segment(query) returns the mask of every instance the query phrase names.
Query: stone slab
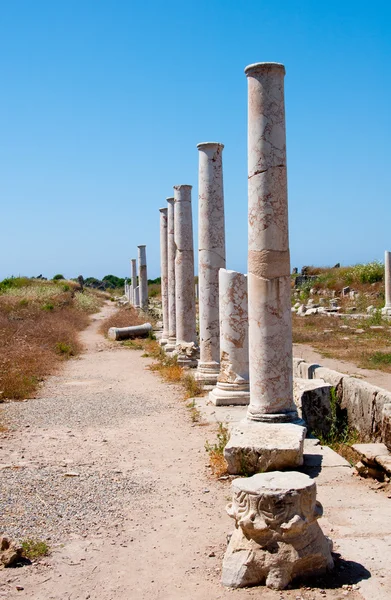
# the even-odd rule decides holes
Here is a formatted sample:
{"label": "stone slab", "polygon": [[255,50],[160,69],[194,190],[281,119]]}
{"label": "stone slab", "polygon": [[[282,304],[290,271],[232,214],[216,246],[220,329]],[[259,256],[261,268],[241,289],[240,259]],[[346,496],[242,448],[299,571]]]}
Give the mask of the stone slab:
{"label": "stone slab", "polygon": [[291,469],[303,465],[303,450],[306,428],[299,425],[288,423],[272,423],[252,422],[245,420],[232,428],[230,438],[224,450],[224,455],[228,465],[228,473],[233,474],[251,474],[260,472]]}
{"label": "stone slab", "polygon": [[377,457],[384,456],[391,456],[385,444],[381,443],[367,443],[365,444],[353,444],[352,447],[360,456],[360,459],[366,464],[373,466],[377,463]]}
{"label": "stone slab", "polygon": [[388,455],[382,455],[376,456],[376,463],[382,467],[386,472],[389,476],[391,473],[391,455],[389,452]]}
{"label": "stone slab", "polygon": [[322,432],[324,436],[329,432],[331,424],[331,385],[320,379],[293,378],[293,395],[294,401],[297,407],[299,417],[304,420],[310,431]]}

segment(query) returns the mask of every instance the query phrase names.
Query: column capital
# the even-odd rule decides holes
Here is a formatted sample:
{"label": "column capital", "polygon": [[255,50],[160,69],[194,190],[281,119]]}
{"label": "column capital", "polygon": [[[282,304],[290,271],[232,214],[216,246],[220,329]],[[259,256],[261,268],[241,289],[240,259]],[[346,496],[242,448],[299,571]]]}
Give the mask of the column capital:
{"label": "column capital", "polygon": [[168,208],[166,207],[162,207],[164,208],[159,208],[159,212],[164,213],[166,214],[168,210]]}
{"label": "column capital", "polygon": [[197,144],[197,149],[199,150],[214,149],[221,148],[221,151],[224,147],[224,145],[223,143],[215,142],[203,142]]}
{"label": "column capital", "polygon": [[251,64],[244,68],[245,76],[250,76],[258,74],[263,74],[272,71],[280,71],[284,76],[286,72],[284,64],[273,62],[260,62],[258,63]]}

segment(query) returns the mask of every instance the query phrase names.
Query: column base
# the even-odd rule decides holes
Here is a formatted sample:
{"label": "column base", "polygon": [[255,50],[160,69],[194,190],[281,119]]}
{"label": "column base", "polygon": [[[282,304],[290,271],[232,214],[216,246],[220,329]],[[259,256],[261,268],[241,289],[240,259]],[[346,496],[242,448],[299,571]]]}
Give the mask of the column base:
{"label": "column base", "polygon": [[166,353],[171,353],[175,351],[176,347],[176,338],[170,337],[169,337],[166,344],[165,343],[164,349]]}
{"label": "column base", "polygon": [[391,317],[391,306],[387,306],[387,304],[381,311],[382,316]]}
{"label": "column base", "polygon": [[217,406],[222,406],[237,405],[244,406],[249,404],[250,398],[249,385],[241,383],[241,384],[217,382],[216,386],[209,394],[209,400]]}
{"label": "column base", "polygon": [[273,471],[291,469],[303,465],[303,450],[306,428],[292,423],[275,423],[253,422],[246,419],[233,428],[228,442],[224,450],[224,454],[228,467],[228,473],[249,475],[260,472]]}
{"label": "column base", "polygon": [[290,411],[283,413],[263,413],[259,412],[250,405],[247,414],[247,419],[254,422],[273,423],[288,423],[303,424],[299,418],[296,410]]}
{"label": "column base", "polygon": [[196,368],[198,364],[198,353],[199,349],[194,342],[180,342],[176,344],[175,352],[177,355],[177,364],[183,367]]}
{"label": "column base", "polygon": [[207,363],[203,363],[199,361],[198,364],[197,369],[194,375],[195,379],[201,382],[206,385],[210,385],[211,386],[216,385],[218,377],[220,372],[220,368],[219,364],[215,362]]}

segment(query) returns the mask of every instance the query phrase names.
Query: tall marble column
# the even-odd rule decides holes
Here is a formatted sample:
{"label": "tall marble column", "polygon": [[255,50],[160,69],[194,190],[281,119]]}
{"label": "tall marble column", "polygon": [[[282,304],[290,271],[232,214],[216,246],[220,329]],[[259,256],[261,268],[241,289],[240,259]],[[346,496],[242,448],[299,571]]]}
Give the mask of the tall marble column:
{"label": "tall marble column", "polygon": [[385,305],[382,310],[382,314],[386,316],[391,316],[391,251],[385,251],[385,261],[384,265],[385,269],[384,277],[385,287]]}
{"label": "tall marble column", "polygon": [[137,279],[137,263],[136,259],[131,259],[131,303],[135,306],[136,306],[136,302],[135,291],[138,284]]}
{"label": "tall marble column", "polygon": [[140,306],[142,310],[147,311],[148,309],[148,284],[147,273],[146,250],[146,245],[139,245],[138,248],[139,275],[139,284]]}
{"label": "tall marble column", "polygon": [[250,372],[250,404],[248,410],[248,419],[257,421],[278,422],[287,422],[297,419],[297,414],[293,398],[292,359],[291,291],[288,229],[287,178],[284,91],[285,66],[277,63],[257,63],[244,69],[248,79],[248,184],[249,216],[248,251],[249,368]]}
{"label": "tall marble column", "polygon": [[188,185],[176,185],[174,189],[174,214],[175,228],[174,233],[176,250],[175,263],[175,293],[176,315],[176,349],[178,356],[178,363],[184,366],[197,366],[196,355],[196,323],[194,277],[194,261],[191,192],[192,186]]}
{"label": "tall marble column", "polygon": [[285,67],[277,63],[258,63],[247,67],[245,71],[248,81],[248,216],[249,223],[248,244],[248,297],[250,402],[247,412],[247,419],[234,428],[224,451],[229,473],[254,472],[261,470],[280,470],[300,466],[303,462],[303,451],[306,429],[297,423],[297,411],[293,400],[290,262],[289,258],[284,87]]}
{"label": "tall marble column", "polygon": [[175,229],[174,214],[174,197],[170,197],[166,199],[168,204],[167,209],[167,285],[168,307],[168,341],[164,348],[166,352],[171,352],[175,350],[176,342],[176,314],[175,291],[175,260],[176,250],[174,233]]}
{"label": "tall marble column", "polygon": [[161,274],[161,292],[162,306],[163,328],[162,335],[160,341],[160,345],[166,345],[168,340],[168,266],[167,259],[168,259],[167,236],[167,216],[168,208],[160,208],[160,252]]}
{"label": "tall marble column", "polygon": [[195,377],[206,384],[215,384],[219,373],[220,348],[219,319],[219,269],[226,267],[225,252],[225,238],[224,205],[222,159],[223,144],[211,142],[197,144],[199,152],[199,252],[198,257],[199,311],[200,349],[200,359]]}
{"label": "tall marble column", "polygon": [[215,405],[249,405],[249,369],[248,346],[248,317],[247,276],[232,270],[220,269],[219,274],[220,337],[220,369],[216,387],[209,393],[209,398]]}

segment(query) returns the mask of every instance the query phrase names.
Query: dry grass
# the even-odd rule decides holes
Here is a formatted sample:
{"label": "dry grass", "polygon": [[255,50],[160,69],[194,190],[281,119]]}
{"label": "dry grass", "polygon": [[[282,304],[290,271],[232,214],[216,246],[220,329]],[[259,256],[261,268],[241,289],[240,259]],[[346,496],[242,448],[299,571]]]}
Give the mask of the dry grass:
{"label": "dry grass", "polygon": [[209,459],[211,468],[214,475],[218,478],[226,474],[227,474],[227,464],[223,453],[226,445],[229,439],[229,434],[228,429],[223,423],[219,423],[218,427],[217,436],[217,443],[211,444],[207,441],[205,444],[205,448],[209,455]]}
{"label": "dry grass", "polygon": [[114,313],[110,316],[104,320],[102,322],[99,328],[99,332],[103,335],[107,335],[108,329],[112,327],[122,328],[123,327],[128,327],[143,324],[145,321],[145,319],[139,317],[138,313],[133,307],[129,305],[130,306],[121,307]]}
{"label": "dry grass", "polygon": [[[293,314],[293,339],[294,343],[310,345],[320,352],[323,356],[351,362],[362,368],[377,369],[387,372],[391,372],[391,360],[390,323],[376,316],[371,319],[347,319],[322,316],[317,315],[302,317]],[[374,323],[379,324],[384,329],[371,329]],[[363,333],[357,333],[357,330],[363,330]]]}
{"label": "dry grass", "polygon": [[86,327],[89,322],[88,314],[96,311],[102,301],[94,298],[81,303],[77,300],[82,294],[75,293],[74,287],[69,281],[60,284],[49,282],[34,282],[34,280],[27,280],[29,284],[3,290],[0,294],[0,401],[6,399],[24,399],[32,396],[40,382],[47,376],[56,372],[62,360],[78,354],[82,350],[78,337],[78,332]]}

